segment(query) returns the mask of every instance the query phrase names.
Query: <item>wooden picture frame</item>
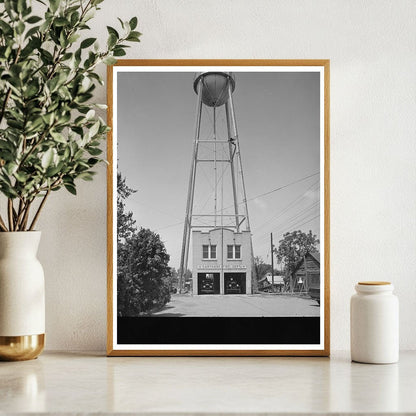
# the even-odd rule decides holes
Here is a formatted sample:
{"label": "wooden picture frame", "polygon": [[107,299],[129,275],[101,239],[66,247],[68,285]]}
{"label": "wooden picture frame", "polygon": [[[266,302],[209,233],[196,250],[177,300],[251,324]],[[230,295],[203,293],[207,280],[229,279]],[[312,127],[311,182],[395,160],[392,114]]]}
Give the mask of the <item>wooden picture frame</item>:
{"label": "wooden picture frame", "polygon": [[[107,356],[329,356],[330,350],[330,308],[329,283],[330,234],[329,230],[330,222],[330,192],[329,185],[330,174],[329,167],[330,161],[329,142],[330,64],[329,60],[119,60],[115,66],[109,66],[107,72],[107,99],[108,103],[107,122],[111,129],[108,134],[107,158],[109,163],[107,173],[107,231],[108,235],[107,250],[108,265],[107,288]],[[293,177],[293,181],[283,184],[276,180],[276,189],[272,189],[268,192],[263,192],[264,195],[302,184],[314,175],[318,176],[318,190],[314,195],[318,200],[315,204],[319,211],[318,235],[320,239],[320,257],[315,253],[320,281],[318,287],[319,315],[309,316],[308,312],[286,316],[273,316],[267,315],[245,316],[245,312],[236,316],[228,316],[226,311],[224,315],[206,316],[181,316],[168,313],[165,305],[160,312],[155,308],[148,312],[140,312],[140,316],[126,316],[117,309],[117,270],[115,266],[117,262],[117,199],[117,161],[121,162],[120,155],[132,153],[138,156],[136,140],[144,140],[139,138],[141,130],[148,136],[147,140],[157,141],[162,149],[165,143],[173,158],[177,158],[177,152],[168,143],[168,138],[158,136],[159,132],[166,131],[164,125],[169,122],[169,131],[174,132],[176,126],[189,125],[188,115],[185,121],[178,120],[178,114],[190,113],[193,119],[197,118],[196,127],[192,126],[190,131],[195,131],[195,136],[190,135],[184,139],[189,147],[182,147],[177,151],[184,153],[184,162],[180,161],[177,166],[178,171],[185,170],[187,175],[189,170],[188,156],[191,155],[192,143],[204,141],[200,139],[201,123],[205,106],[218,108],[216,110],[208,108],[207,113],[212,115],[208,123],[211,123],[213,114],[214,140],[222,134],[225,138],[224,143],[224,150],[228,145],[230,149],[230,157],[225,162],[230,162],[230,171],[234,169],[233,162],[239,167],[244,186],[243,170],[231,148],[231,143],[239,152],[241,144],[235,142],[238,136],[234,117],[239,118],[238,101],[235,105],[235,115],[233,106],[231,102],[235,87],[236,94],[244,79],[251,80],[246,91],[246,96],[254,97],[249,93],[259,86],[264,85],[265,80],[269,79],[279,81],[288,92],[285,100],[281,99],[281,109],[286,105],[293,105],[287,125],[293,126],[286,131],[293,131],[296,126],[303,123],[302,114],[299,109],[305,101],[310,100],[311,115],[305,116],[305,125],[309,126],[310,120],[314,119],[314,147],[309,151],[315,155],[314,163],[319,165],[319,172],[302,178]],[[246,249],[244,243],[235,244],[236,239],[249,235],[251,250],[251,265],[254,269],[255,244],[253,252],[252,229],[248,225],[246,234],[238,228],[239,224],[237,214],[248,221],[248,206],[260,192],[252,189],[246,194],[244,188],[245,217],[237,213],[237,205],[243,202],[236,202],[236,185],[234,189],[235,217],[236,231],[231,235],[229,230],[221,218],[221,226],[216,221],[214,229],[209,222],[210,229],[207,233],[196,230],[197,226],[191,227],[194,216],[192,209],[194,195],[189,191],[192,183],[195,189],[196,175],[195,171],[197,162],[206,161],[198,158],[198,148],[195,156],[195,146],[192,154],[191,171],[189,183],[183,183],[183,203],[187,208],[185,219],[185,225],[189,217],[189,231],[186,225],[176,233],[178,241],[182,240],[182,253],[177,286],[169,282],[170,298],[183,300],[188,303],[191,299],[197,302],[218,302],[223,306],[225,302],[234,301],[239,305],[238,301],[261,302],[270,302],[272,310],[276,301],[285,299],[289,302],[300,302],[312,311],[313,302],[312,295],[312,281],[308,272],[309,253],[298,259],[289,275],[289,267],[286,275],[281,277],[275,276],[276,270],[272,265],[272,272],[265,275],[265,287],[270,289],[271,293],[262,292],[259,288],[253,296],[254,288],[248,286],[259,285],[259,279],[249,278],[248,265],[241,265],[234,269],[232,263],[230,267],[221,260],[221,267],[217,274],[216,266],[218,262],[217,255],[236,261]],[[177,106],[170,103],[173,115],[161,104],[178,91],[177,80],[181,80],[187,75],[189,79],[189,90],[185,88],[184,94],[189,94],[189,100],[197,101],[197,108],[195,112],[195,104],[185,110],[181,106],[184,101],[181,97],[177,97]],[[193,265],[192,279],[186,276],[190,240],[185,237],[189,235],[193,229],[193,242],[202,237],[202,246],[200,255],[203,259],[202,265]],[[262,105],[259,99],[253,105],[252,114],[259,114],[258,118],[269,116],[270,122],[280,115],[274,104],[266,108],[254,109]],[[215,114],[220,114],[220,95],[224,93],[226,87],[228,93],[225,99],[223,122],[227,122],[225,133],[216,132],[217,123]],[[125,139],[120,132],[127,124],[117,119],[123,110],[123,116],[134,107],[128,123],[132,124],[129,131],[133,132],[134,139]],[[136,103],[144,103],[152,94],[152,87],[157,97],[151,97],[153,107],[141,107],[143,112],[150,111],[147,115],[140,118],[141,113],[136,107]],[[220,192],[217,188],[218,176],[215,176],[215,215],[222,218],[229,214],[217,208],[217,198]],[[130,273],[127,277],[119,277],[132,282],[140,275],[131,270],[133,266],[129,262],[128,272],[120,272],[120,276],[124,276]],[[152,216],[160,208],[160,204],[150,199],[145,201]],[[306,212],[311,209],[306,207],[292,218],[293,225],[299,225],[295,218],[307,220],[311,216],[303,217]],[[159,186],[146,176],[146,172],[141,169],[140,174],[143,179],[142,186]],[[129,87],[136,86],[136,80],[140,80],[141,90],[132,93],[133,101],[131,97],[124,103],[124,96],[130,96]],[[215,238],[215,233],[221,233],[223,241],[218,252],[216,244],[211,245],[211,238]],[[218,97],[210,104],[212,90],[207,90],[208,86],[209,82],[217,89]],[[234,243],[224,248],[224,232],[233,238]],[[214,144],[215,150],[215,159],[206,159],[216,166],[221,160],[217,158],[217,149],[219,141]],[[157,93],[161,91],[161,85],[167,85],[168,91],[166,96],[158,98]],[[152,164],[156,172],[166,167],[157,165],[164,160],[155,159]],[[134,180],[130,181],[127,175],[126,186],[136,189],[140,187]],[[145,126],[146,119],[152,119],[155,127],[153,130]],[[138,226],[148,227],[137,216],[133,214]],[[266,88],[262,91],[265,99],[272,93],[273,87],[270,91]],[[306,160],[305,165],[308,165],[308,151],[302,152],[302,160]],[[302,137],[296,147],[298,153],[302,143],[309,143]],[[192,290],[193,295],[172,293],[176,290],[182,292]],[[168,171],[167,165],[166,181],[177,172]],[[298,94],[294,100],[291,99],[291,87]],[[267,136],[268,126],[258,134]],[[219,88],[220,82],[227,83],[220,92]],[[276,245],[271,246],[277,248],[277,241],[283,237],[276,234]],[[117,147],[123,140],[125,144],[122,150]],[[270,234],[264,232],[262,236],[262,241],[265,245],[264,238]],[[247,271],[246,273],[237,273],[239,267]],[[204,93],[207,91],[209,96],[204,102]],[[191,202],[185,199],[187,190]],[[133,126],[134,122],[133,117],[137,117],[137,125]],[[208,147],[213,140],[205,140]],[[231,296],[233,289],[239,296]],[[215,296],[208,296],[211,292],[220,294]],[[202,80],[198,80],[198,74],[202,74]],[[240,132],[240,140],[242,140],[244,132]],[[185,249],[188,250],[186,256],[182,255]],[[222,191],[223,204],[226,197]],[[160,110],[160,114],[155,114],[155,109]],[[273,99],[269,98],[269,103],[274,103]],[[190,204],[191,210],[190,217],[188,210]],[[245,154],[244,161],[250,156]],[[215,80],[213,74],[219,74]],[[280,288],[283,292],[275,293]],[[298,270],[301,277],[297,279]],[[206,296],[195,296],[203,293]],[[163,130],[159,130],[158,126],[162,126]],[[316,154],[320,155],[316,162]],[[255,303],[253,309],[260,304]],[[209,260],[214,262],[211,267]],[[287,123],[281,119],[281,124]],[[125,288],[120,282],[120,288]],[[209,237],[209,244],[205,240]],[[227,267],[231,268],[227,274]],[[221,286],[216,293],[217,286]],[[184,256],[186,261],[183,267]],[[281,282],[276,284],[275,279]],[[143,161],[143,166],[148,163]],[[178,311],[174,306],[173,311]],[[222,172],[224,176],[225,167]],[[148,79],[150,84],[146,84]]]}

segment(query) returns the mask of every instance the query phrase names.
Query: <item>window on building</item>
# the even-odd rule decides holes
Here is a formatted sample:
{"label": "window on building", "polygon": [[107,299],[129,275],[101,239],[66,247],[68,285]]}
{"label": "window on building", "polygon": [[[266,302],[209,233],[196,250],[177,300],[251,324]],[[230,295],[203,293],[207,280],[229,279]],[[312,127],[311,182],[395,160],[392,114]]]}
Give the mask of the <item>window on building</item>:
{"label": "window on building", "polygon": [[241,245],[227,245],[227,259],[241,259]]}
{"label": "window on building", "polygon": [[210,258],[212,259],[216,259],[217,255],[216,257],[216,245],[210,245]]}
{"label": "window on building", "polygon": [[216,245],[203,245],[202,248],[202,258],[205,259],[216,259]]}

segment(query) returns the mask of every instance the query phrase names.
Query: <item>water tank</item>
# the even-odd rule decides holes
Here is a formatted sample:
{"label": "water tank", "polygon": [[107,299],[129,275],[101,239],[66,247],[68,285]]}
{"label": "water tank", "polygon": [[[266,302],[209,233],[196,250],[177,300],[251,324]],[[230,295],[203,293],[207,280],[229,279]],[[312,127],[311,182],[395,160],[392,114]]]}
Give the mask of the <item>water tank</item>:
{"label": "water tank", "polygon": [[205,105],[212,107],[218,107],[224,104],[228,98],[228,89],[231,85],[231,92],[233,92],[235,88],[235,82],[234,77],[231,73],[221,72],[206,72],[202,73],[197,73],[194,82],[194,89],[197,94],[198,92],[198,86],[199,82],[202,82],[202,100]]}

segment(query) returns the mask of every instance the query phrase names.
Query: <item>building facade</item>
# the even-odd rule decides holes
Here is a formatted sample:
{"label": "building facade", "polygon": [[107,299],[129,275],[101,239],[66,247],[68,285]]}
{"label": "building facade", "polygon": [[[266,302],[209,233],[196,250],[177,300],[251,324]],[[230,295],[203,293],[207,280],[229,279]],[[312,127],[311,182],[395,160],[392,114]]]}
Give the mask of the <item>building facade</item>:
{"label": "building facade", "polygon": [[233,232],[235,231],[225,228],[215,228],[208,232],[196,231],[192,231],[192,250],[193,266],[192,277],[193,283],[192,291],[194,295],[222,294],[226,295],[231,294],[252,294],[251,278],[252,274],[252,257],[250,240],[251,236],[249,231]]}
{"label": "building facade", "polygon": [[279,275],[275,275],[273,276],[271,272],[268,272],[267,274],[263,276],[264,277],[259,280],[258,281],[258,289],[263,292],[283,292],[285,283],[284,280],[283,276]]}
{"label": "building facade", "polygon": [[292,274],[290,281],[290,292],[301,292],[312,293],[316,296],[316,292],[319,298],[320,284],[320,253],[318,252],[305,253],[307,254],[298,262]]}

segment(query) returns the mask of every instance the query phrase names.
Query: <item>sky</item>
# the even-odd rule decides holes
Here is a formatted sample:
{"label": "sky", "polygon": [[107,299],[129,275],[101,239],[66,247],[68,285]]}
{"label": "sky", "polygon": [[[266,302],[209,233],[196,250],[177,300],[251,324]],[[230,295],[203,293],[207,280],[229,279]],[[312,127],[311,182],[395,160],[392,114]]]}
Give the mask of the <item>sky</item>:
{"label": "sky", "polygon": [[[296,230],[310,231],[320,237],[320,175],[320,85],[319,72],[236,72],[233,98],[246,190],[254,253],[270,264],[270,232],[276,246],[285,232]],[[137,225],[158,232],[171,257],[170,266],[178,268],[179,264],[195,126],[197,96],[193,89],[194,72],[124,72],[117,74],[117,138],[118,169],[126,178],[128,186],[138,191],[126,201],[126,208],[133,212]],[[194,213],[205,213],[214,211],[214,177],[213,164],[199,163],[198,167],[194,206]],[[231,178],[222,166],[217,166],[217,207],[228,208],[231,200]],[[202,114],[201,138],[212,139],[212,109],[204,106]],[[217,111],[217,140],[227,140],[223,105]],[[201,157],[208,157],[213,148],[201,147]],[[220,145],[216,156],[222,155]]]}

